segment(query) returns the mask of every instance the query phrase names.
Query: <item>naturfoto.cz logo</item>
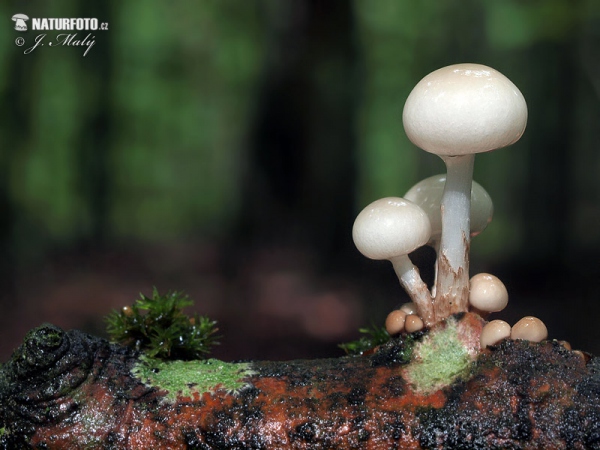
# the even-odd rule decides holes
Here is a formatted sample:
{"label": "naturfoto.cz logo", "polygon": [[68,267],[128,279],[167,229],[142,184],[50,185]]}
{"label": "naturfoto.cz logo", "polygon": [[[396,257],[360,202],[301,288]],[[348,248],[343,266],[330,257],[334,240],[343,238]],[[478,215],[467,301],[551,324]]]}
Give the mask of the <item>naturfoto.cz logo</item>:
{"label": "naturfoto.cz logo", "polygon": [[[108,31],[108,22],[101,22],[96,18],[30,18],[24,14],[14,14],[11,19],[15,22],[14,29],[21,32],[28,31],[28,26],[27,21],[31,21],[30,29],[33,31],[66,31],[49,37],[47,33],[41,33],[34,37],[32,45],[23,51],[24,54],[28,54],[47,44],[50,47],[66,46],[73,47],[85,47],[83,55],[84,57],[95,44],[95,36],[91,33],[85,33],[77,34],[78,31]],[[15,44],[20,47],[26,45],[28,41],[23,37],[19,37],[15,40]]]}

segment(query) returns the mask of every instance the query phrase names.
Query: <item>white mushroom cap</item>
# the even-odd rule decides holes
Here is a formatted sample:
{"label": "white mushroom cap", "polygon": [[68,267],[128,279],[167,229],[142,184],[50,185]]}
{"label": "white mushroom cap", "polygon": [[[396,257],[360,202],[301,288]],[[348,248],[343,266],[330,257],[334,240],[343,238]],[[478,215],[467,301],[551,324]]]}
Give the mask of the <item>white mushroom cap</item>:
{"label": "white mushroom cap", "polygon": [[363,209],[354,222],[353,231],[353,239],[356,246],[361,253],[367,257],[376,260],[390,259],[402,255],[406,255],[427,243],[431,234],[431,226],[427,214],[418,206],[412,202],[398,197],[388,197],[375,201]]}
{"label": "white mushroom cap", "polygon": [[532,316],[526,316],[517,322],[512,328],[511,335],[511,339],[519,339],[528,340],[534,342],[539,342],[546,339],[548,336],[547,328],[541,320]]}
{"label": "white mushroom cap", "polygon": [[417,308],[415,303],[413,302],[407,302],[402,305],[399,309],[403,311],[408,315],[413,314],[417,314]]}
{"label": "white mushroom cap", "polygon": [[523,134],[527,120],[527,106],[522,94],[516,86],[506,77],[492,68],[483,65],[468,63],[448,66],[435,71],[424,77],[411,92],[405,104],[403,115],[403,121],[406,134],[413,143],[424,150],[439,155],[453,156],[480,153],[507,146],[517,141]]}
{"label": "white mushroom cap", "polygon": [[508,300],[508,293],[506,288],[502,281],[493,275],[486,273],[479,273],[470,279],[469,303],[478,310],[486,312],[497,312],[502,310],[507,306]]}
{"label": "white mushroom cap", "polygon": [[[441,236],[442,230],[441,204],[446,178],[446,173],[429,177],[419,182],[409,189],[404,198],[413,202],[420,206],[427,214],[430,220],[432,231],[432,240],[437,240]],[[474,181],[472,182],[471,197],[470,222],[471,236],[475,236],[481,233],[487,226],[491,222],[493,214],[493,203],[491,198],[487,191],[478,183]]]}
{"label": "white mushroom cap", "polygon": [[480,338],[481,348],[485,348],[490,345],[493,345],[497,343],[506,338],[509,338],[511,334],[511,329],[510,325],[506,322],[501,320],[493,320],[488,323],[483,327],[482,332]]}

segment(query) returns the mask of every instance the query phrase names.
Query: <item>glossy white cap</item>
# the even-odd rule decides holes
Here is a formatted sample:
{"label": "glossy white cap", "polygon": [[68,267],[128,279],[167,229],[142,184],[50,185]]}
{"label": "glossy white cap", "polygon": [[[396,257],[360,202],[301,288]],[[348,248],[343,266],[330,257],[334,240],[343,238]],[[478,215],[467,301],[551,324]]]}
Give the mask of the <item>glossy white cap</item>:
{"label": "glossy white cap", "polygon": [[[430,220],[432,231],[432,240],[436,240],[440,238],[442,231],[441,204],[446,178],[446,173],[429,177],[419,182],[409,189],[404,196],[404,198],[413,202],[420,206],[427,214]],[[491,222],[493,214],[493,203],[491,197],[483,187],[478,183],[473,180],[471,192],[470,225],[470,233],[472,237],[481,233],[487,226]]]}
{"label": "glossy white cap", "polygon": [[497,312],[502,310],[508,305],[508,292],[501,280],[493,275],[486,273],[480,273],[473,276],[470,280],[469,303],[478,310],[486,312]]}
{"label": "glossy white cap", "polygon": [[367,257],[376,260],[391,259],[398,256],[405,255],[426,244],[429,240],[431,233],[431,228],[428,216],[421,208],[412,202],[398,197],[388,197],[375,201],[364,208],[355,220],[352,233],[354,242],[359,251]]}
{"label": "glossy white cap", "polygon": [[424,150],[438,155],[453,156],[480,153],[507,146],[517,141],[522,135],[525,129],[527,120],[527,107],[524,97],[516,86],[506,77],[492,68],[479,64],[467,63],[452,65],[436,70],[422,79],[411,92],[404,106],[403,121],[406,134],[413,143]]}

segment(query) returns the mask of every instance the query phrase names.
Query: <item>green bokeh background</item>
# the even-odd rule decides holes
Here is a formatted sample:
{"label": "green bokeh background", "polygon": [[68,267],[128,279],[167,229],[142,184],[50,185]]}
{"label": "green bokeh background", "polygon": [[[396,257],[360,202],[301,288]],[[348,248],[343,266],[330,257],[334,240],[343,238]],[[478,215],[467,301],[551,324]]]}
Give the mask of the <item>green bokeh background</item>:
{"label": "green bokeh background", "polygon": [[[352,246],[350,235],[353,218],[364,205],[382,196],[400,196],[418,180],[444,171],[441,160],[416,148],[406,139],[401,122],[403,103],[413,86],[430,71],[457,62],[476,62],[492,66],[510,78],[522,91],[529,105],[529,125],[524,137],[512,147],[476,157],[475,178],[495,200],[495,221],[472,244],[472,272],[495,272],[507,283],[512,299],[506,318],[513,321],[528,313],[547,321],[552,337],[571,339],[578,348],[600,352],[600,329],[593,323],[599,312],[600,234],[600,4],[594,0],[376,0],[248,0],[64,2],[18,1],[0,3],[0,207],[0,272],[4,357],[27,328],[45,320],[101,333],[101,315],[156,285],[161,289],[184,289],[198,298],[198,308],[215,314],[233,338],[225,343],[252,357],[315,355],[335,351],[335,342],[351,335],[348,327],[382,322],[387,311],[405,299],[388,264],[365,261]],[[300,313],[273,315],[247,312],[263,304],[250,281],[280,269],[301,279],[300,287],[314,297],[330,292],[335,298],[324,315],[344,312],[352,316],[336,335],[310,326],[293,328]],[[14,31],[11,16],[18,12],[34,17],[95,17],[110,24],[107,31],[91,31],[95,44],[84,58],[82,47],[45,46],[23,55],[37,34],[46,33],[47,43],[63,31]],[[414,256],[427,278],[432,254],[425,252]],[[263,346],[283,342],[272,354]],[[350,312],[339,304],[351,297]],[[21,48],[14,44],[19,36],[28,42]],[[87,314],[72,305],[89,304]],[[310,345],[297,344],[304,332]],[[279,285],[267,282],[277,297]],[[323,303],[316,299],[315,315]]]}

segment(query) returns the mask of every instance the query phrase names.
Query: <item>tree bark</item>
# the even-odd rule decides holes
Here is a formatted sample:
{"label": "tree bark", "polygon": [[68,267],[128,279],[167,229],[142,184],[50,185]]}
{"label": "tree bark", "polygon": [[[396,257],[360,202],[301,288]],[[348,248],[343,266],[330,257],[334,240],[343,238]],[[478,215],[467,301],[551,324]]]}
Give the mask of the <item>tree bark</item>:
{"label": "tree bark", "polygon": [[[65,332],[49,324],[32,330],[10,361],[0,368],[0,448],[80,449],[85,448],[141,449],[422,449],[577,449],[600,448],[600,362],[577,351],[569,351],[555,340],[539,343],[506,340],[473,356],[464,373],[454,375],[451,383],[428,390],[422,388],[411,369],[427,357],[417,349],[433,332],[425,332],[393,340],[364,356],[305,361],[244,363],[249,368],[240,389],[229,389],[219,383],[207,392],[195,391],[192,383],[179,393],[149,386],[136,375],[141,356],[133,351],[76,331]],[[464,331],[472,330],[475,337],[482,322],[469,313],[455,316],[459,339],[465,341]]]}

